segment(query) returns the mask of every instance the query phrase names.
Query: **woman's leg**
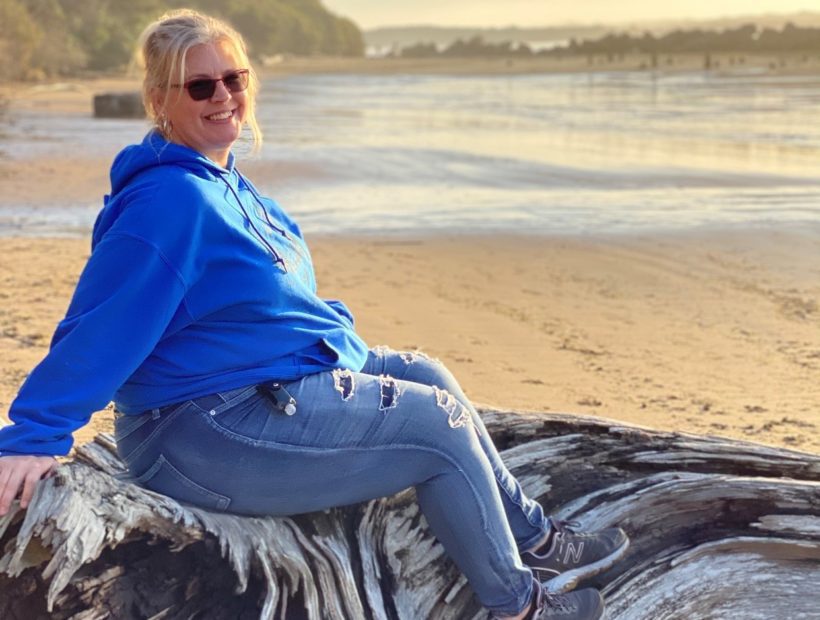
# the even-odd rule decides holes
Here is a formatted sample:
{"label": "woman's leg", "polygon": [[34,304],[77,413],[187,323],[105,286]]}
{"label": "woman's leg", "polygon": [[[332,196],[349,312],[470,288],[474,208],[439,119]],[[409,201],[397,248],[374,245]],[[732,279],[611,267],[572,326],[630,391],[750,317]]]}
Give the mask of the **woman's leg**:
{"label": "woman's leg", "polygon": [[450,406],[459,405],[470,412],[475,425],[480,431],[480,441],[497,481],[506,515],[524,563],[534,571],[538,579],[548,583],[551,591],[566,591],[574,587],[581,580],[595,575],[609,568],[626,553],[629,543],[626,533],[620,528],[614,527],[592,532],[576,531],[557,521],[545,518],[540,505],[525,496],[517,479],[510,473],[501,459],[478,414],[453,376],[442,363],[421,353],[397,352],[382,346],[371,349],[364,372],[389,375],[446,390],[447,398],[442,400]]}
{"label": "woman's leg", "polygon": [[[479,431],[480,444],[489,462],[498,485],[505,513],[518,548],[522,552],[536,547],[546,539],[550,526],[540,505],[525,495],[518,480],[510,473],[500,456],[479,415],[450,371],[440,362],[420,352],[398,352],[384,346],[376,346],[370,352],[362,373],[390,376],[394,378],[436,387],[446,392],[469,411],[474,424]],[[447,396],[439,396],[439,400],[447,400]],[[456,406],[451,398],[449,406]]]}
{"label": "woman's leg", "polygon": [[498,615],[515,616],[528,606],[533,592],[532,572],[521,563],[493,469],[487,459],[471,414],[461,405],[443,406],[435,388],[417,383],[347,371],[315,374],[284,386],[296,401],[296,414],[288,416],[252,388],[195,400],[136,429],[122,421],[117,445],[133,473],[147,487],[185,501],[238,513],[286,515],[313,511],[390,495],[412,486],[416,488],[419,504],[437,538],[467,577],[482,604]]}

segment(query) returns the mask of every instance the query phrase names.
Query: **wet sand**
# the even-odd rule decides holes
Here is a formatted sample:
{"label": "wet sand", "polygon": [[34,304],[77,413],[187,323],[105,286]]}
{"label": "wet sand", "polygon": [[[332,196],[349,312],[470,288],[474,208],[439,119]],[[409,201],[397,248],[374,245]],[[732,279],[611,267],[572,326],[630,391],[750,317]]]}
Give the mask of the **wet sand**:
{"label": "wet sand", "polygon": [[[455,373],[474,402],[507,408],[592,414],[658,428],[725,436],[820,452],[820,235],[820,231],[749,232],[602,239],[472,236],[394,239],[321,237],[310,239],[322,295],[344,299],[356,313],[358,329],[369,343],[422,350],[443,360]],[[46,352],[53,327],[62,316],[88,251],[88,241],[67,239],[1,239],[2,306],[0,310],[0,410],[5,410],[26,373]],[[80,442],[111,426],[110,413],[102,413],[77,436]]]}

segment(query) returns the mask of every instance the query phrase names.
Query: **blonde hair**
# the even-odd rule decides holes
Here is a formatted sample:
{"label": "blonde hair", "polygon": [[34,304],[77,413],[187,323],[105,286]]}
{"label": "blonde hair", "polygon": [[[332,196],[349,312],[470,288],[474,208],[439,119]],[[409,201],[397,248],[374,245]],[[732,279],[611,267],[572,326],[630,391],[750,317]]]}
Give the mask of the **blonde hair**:
{"label": "blonde hair", "polygon": [[167,12],[147,27],[140,36],[135,58],[136,63],[143,71],[142,98],[147,113],[157,130],[168,138],[159,109],[155,109],[152,94],[156,89],[164,93],[163,108],[171,97],[171,85],[183,83],[185,79],[185,65],[188,51],[196,45],[220,42],[226,42],[232,47],[240,62],[249,69],[249,82],[247,91],[246,114],[245,120],[252,134],[254,151],[258,151],[262,143],[262,133],[255,116],[256,95],[259,89],[259,80],[250,64],[244,40],[238,32],[225,22],[189,9],[180,9]]}

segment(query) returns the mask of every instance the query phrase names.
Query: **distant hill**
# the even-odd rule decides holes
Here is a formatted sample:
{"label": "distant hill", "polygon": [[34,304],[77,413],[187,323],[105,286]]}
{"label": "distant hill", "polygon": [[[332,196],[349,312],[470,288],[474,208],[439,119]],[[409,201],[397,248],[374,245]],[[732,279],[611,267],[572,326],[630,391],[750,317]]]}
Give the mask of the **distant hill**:
{"label": "distant hill", "polygon": [[804,27],[820,27],[820,12],[799,12],[788,14],[763,14],[705,20],[664,20],[629,22],[611,25],[593,24],[571,24],[549,27],[527,28],[510,27],[506,28],[461,28],[418,25],[378,28],[364,31],[365,44],[371,54],[390,49],[400,49],[422,43],[432,43],[443,47],[459,39],[465,40],[478,36],[487,43],[499,43],[508,41],[525,42],[536,47],[547,47],[567,43],[570,39],[583,40],[596,39],[613,32],[629,34],[648,32],[658,35],[677,29],[721,30],[735,28],[751,23],[759,26],[779,29],[788,23]]}

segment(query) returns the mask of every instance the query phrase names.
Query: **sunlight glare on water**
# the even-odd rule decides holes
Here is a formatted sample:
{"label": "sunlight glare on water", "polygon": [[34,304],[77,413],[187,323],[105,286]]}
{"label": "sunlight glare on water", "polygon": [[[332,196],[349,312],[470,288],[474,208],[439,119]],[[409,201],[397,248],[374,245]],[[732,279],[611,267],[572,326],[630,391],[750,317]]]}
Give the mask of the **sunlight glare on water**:
{"label": "sunlight glare on water", "polygon": [[[376,233],[421,230],[461,231],[486,230],[556,233],[598,233],[720,225],[820,222],[820,78],[812,76],[718,75],[701,72],[661,75],[643,72],[503,76],[345,75],[310,75],[265,80],[257,109],[266,138],[262,152],[255,161],[245,158],[246,146],[237,148],[240,164],[259,187],[294,213],[307,231]],[[137,122],[107,123],[86,119],[53,119],[44,131],[41,117],[21,120],[31,137],[40,129],[50,140],[27,142],[22,131],[15,157],[35,156],[66,143],[97,152],[138,140],[145,126]]]}

